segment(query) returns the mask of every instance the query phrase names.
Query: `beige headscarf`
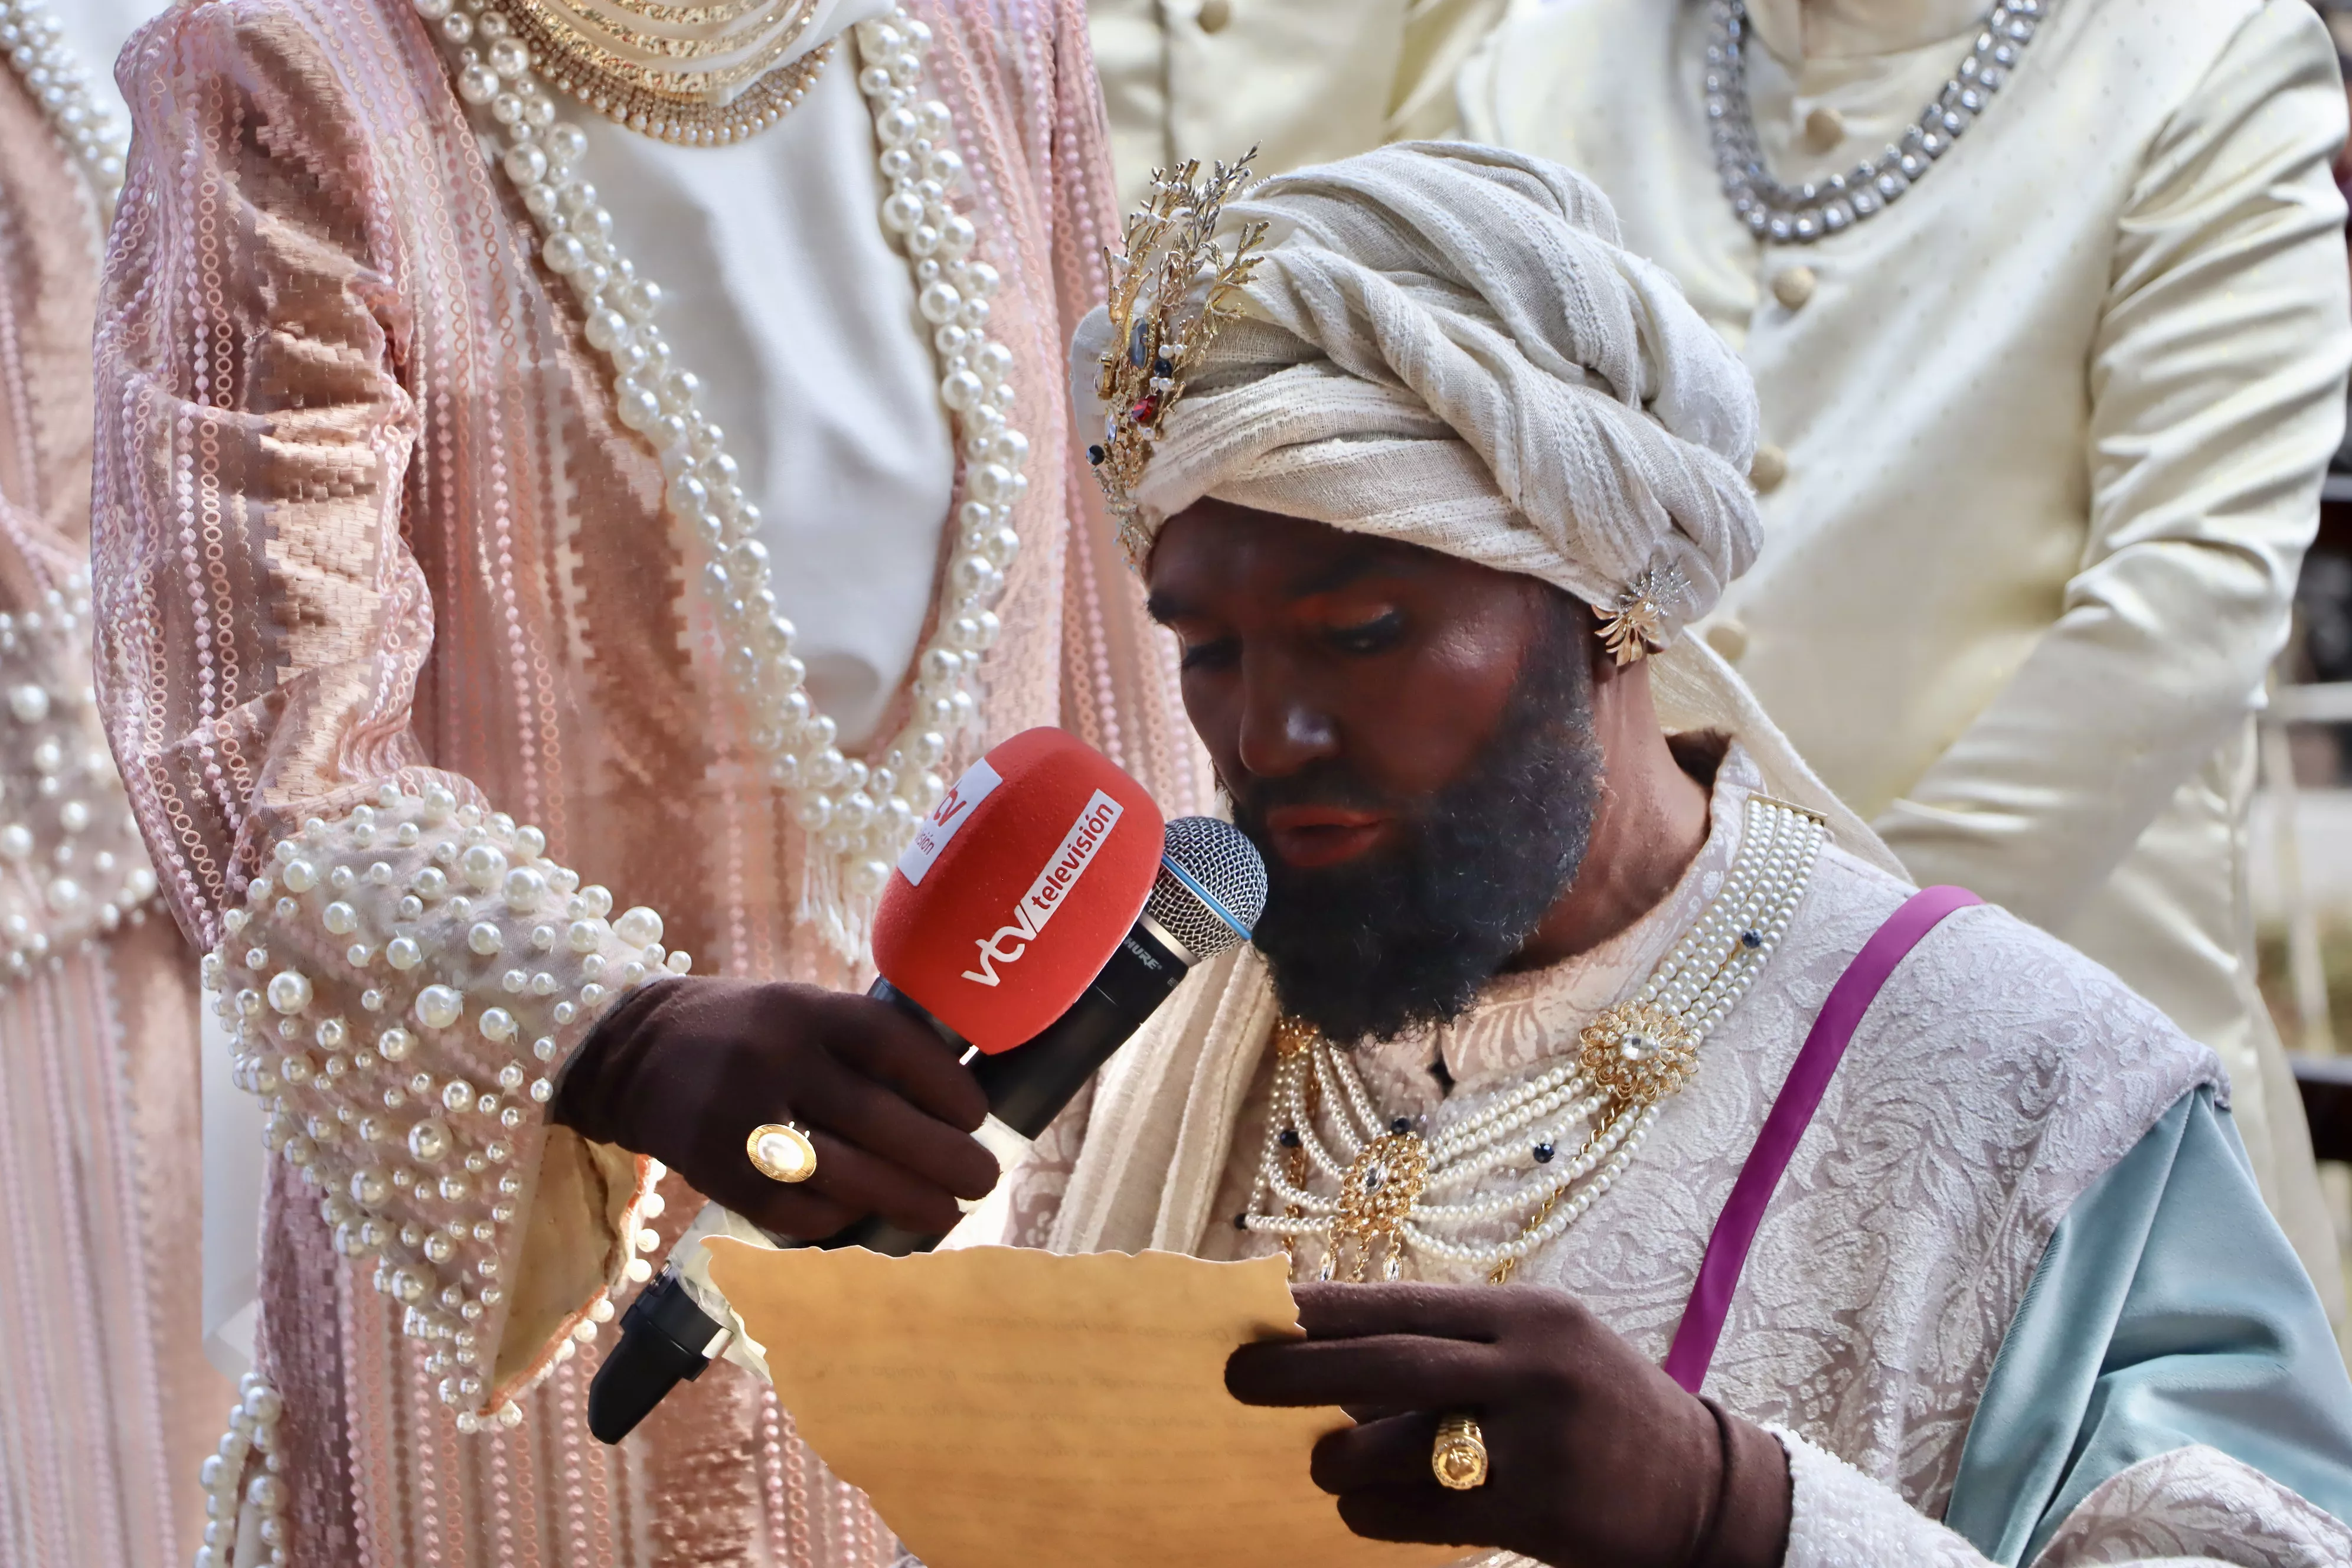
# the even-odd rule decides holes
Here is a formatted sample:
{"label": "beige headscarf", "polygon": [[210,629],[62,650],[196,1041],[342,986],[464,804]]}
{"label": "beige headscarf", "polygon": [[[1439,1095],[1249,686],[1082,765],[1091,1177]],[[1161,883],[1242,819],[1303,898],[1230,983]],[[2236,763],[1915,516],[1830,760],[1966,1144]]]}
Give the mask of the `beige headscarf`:
{"label": "beige headscarf", "polygon": [[[1241,309],[1188,376],[1133,498],[1147,531],[1204,497],[1393,539],[1545,581],[1604,609],[1638,584],[1666,611],[1666,649],[1653,658],[1653,689],[1668,727],[1735,733],[1756,759],[1772,793],[1822,813],[1845,847],[1899,872],[1884,846],[1812,775],[1729,668],[1685,630],[1757,556],[1761,529],[1747,472],[1759,425],[1752,381],[1734,353],[1695,312],[1667,272],[1621,247],[1615,213],[1599,189],[1566,167],[1501,149],[1454,142],[1398,144],[1266,181],[1226,210],[1231,223],[1266,223],[1268,242]],[[1112,329],[1100,309],[1081,324],[1072,348],[1079,407],[1096,409],[1097,367]]]}

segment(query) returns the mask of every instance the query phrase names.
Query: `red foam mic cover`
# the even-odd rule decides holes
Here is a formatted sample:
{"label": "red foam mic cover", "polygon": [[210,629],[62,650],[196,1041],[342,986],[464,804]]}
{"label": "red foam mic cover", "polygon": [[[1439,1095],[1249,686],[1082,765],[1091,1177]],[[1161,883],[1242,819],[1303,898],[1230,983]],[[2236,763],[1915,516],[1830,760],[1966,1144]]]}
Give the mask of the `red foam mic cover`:
{"label": "red foam mic cover", "polygon": [[893,873],[877,911],[873,945],[877,969],[893,985],[984,1052],[999,1053],[1028,1041],[1068,1009],[1103,968],[1146,904],[1162,852],[1165,824],[1151,795],[1111,762],[1063,731],[1040,726],[1003,741],[964,773],[925,821]]}

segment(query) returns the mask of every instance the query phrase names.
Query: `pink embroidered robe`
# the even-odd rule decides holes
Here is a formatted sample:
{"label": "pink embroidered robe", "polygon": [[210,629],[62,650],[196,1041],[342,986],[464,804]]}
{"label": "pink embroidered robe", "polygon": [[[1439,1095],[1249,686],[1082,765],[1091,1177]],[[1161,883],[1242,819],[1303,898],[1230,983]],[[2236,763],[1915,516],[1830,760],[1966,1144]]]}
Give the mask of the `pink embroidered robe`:
{"label": "pink embroidered robe", "polygon": [[[684,949],[700,972],[856,983],[797,918],[805,840],[751,752],[711,626],[665,512],[654,451],[617,422],[609,380],[510,185],[489,166],[428,29],[401,0],[218,0],[179,6],[136,40],[121,70],[138,138],[101,306],[97,560],[106,710],[167,894],[184,926],[224,959],[218,976],[245,1030],[247,1082],[278,1099],[263,1261],[263,1371],[285,1399],[275,1447],[294,1563],[885,1563],[888,1532],[798,1444],[770,1392],[724,1364],[676,1394],[617,1450],[587,1435],[583,1394],[631,1248],[675,1237],[698,1203],[656,1170],[545,1124],[546,1083],[614,987]],[[933,32],[928,86],[951,110],[982,253],[1003,276],[988,330],[1013,351],[1023,425],[1034,442],[998,639],[980,666],[984,734],[961,737],[946,769],[1021,728],[1059,722],[1112,755],[1179,812],[1205,795],[1206,775],[1176,699],[1171,654],[1143,617],[1066,426],[1063,343],[1094,299],[1112,209],[1095,80],[1076,0],[913,0]],[[478,847],[539,882],[469,880]],[[604,921],[604,886],[663,921]],[[480,1436],[460,1432],[445,1398],[485,1418]],[[442,1027],[434,995],[462,996],[463,1015]],[[508,963],[545,964],[546,992]]]}
{"label": "pink embroidered robe", "polygon": [[168,921],[145,916],[143,858],[122,823],[120,792],[91,703],[88,619],[59,620],[87,567],[91,435],[89,336],[98,287],[99,229],[89,187],[16,73],[0,68],[0,686],[12,700],[0,723],[0,825],[27,833],[20,847],[0,837],[0,961],[16,955],[26,973],[0,967],[0,1405],[17,1437],[0,1447],[0,1556],[54,1564],[181,1565],[195,1548],[203,1517],[195,1473],[234,1395],[204,1359],[198,1293],[198,1040],[194,958]]}

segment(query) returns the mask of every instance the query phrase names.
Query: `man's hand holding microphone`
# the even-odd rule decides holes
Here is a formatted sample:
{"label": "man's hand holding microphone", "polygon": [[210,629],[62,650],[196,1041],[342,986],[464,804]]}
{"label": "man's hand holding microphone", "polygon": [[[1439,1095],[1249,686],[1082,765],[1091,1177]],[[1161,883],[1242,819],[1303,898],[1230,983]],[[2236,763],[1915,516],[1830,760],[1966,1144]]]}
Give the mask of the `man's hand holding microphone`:
{"label": "man's hand holding microphone", "polygon": [[[556,1119],[587,1137],[659,1159],[701,1192],[781,1239],[819,1241],[873,1214],[910,1230],[944,1234],[960,1217],[956,1200],[982,1198],[999,1178],[998,1162],[973,1136],[990,1109],[979,1083],[938,1033],[889,1002],[793,984],[680,978],[652,984],[630,994],[601,1025],[568,1068],[551,1107]],[[760,1173],[746,1152],[754,1131],[776,1123],[803,1128],[815,1155],[814,1172],[800,1183],[782,1183]]]}
{"label": "man's hand holding microphone", "polygon": [[[682,978],[649,984],[614,1008],[568,1064],[551,1105],[555,1119],[587,1137],[661,1160],[707,1196],[782,1244],[860,1245],[896,1254],[931,1247],[997,1182],[1003,1159],[1034,1138],[1197,963],[1245,940],[1265,902],[1265,873],[1254,847],[1231,825],[1203,817],[1164,823],[1150,795],[1108,761],[1062,731],[1039,728],[1007,740],[970,768],[921,826],[893,874],[877,914],[873,950],[881,977],[865,997],[782,983]],[[680,1275],[692,1238],[633,1307],[590,1394],[591,1428],[608,1443],[623,1437],[680,1378],[692,1379],[727,1342],[714,1290]]]}

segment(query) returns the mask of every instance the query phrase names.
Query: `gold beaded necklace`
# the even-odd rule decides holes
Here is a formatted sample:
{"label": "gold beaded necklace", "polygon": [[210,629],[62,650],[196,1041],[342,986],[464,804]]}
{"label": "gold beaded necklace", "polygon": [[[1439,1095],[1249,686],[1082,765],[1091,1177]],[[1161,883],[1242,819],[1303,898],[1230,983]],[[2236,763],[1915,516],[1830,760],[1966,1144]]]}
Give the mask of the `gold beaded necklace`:
{"label": "gold beaded necklace", "polygon": [[736,5],[674,6],[637,0],[486,0],[487,7],[506,18],[513,36],[530,48],[548,83],[604,118],[659,140],[694,146],[741,141],[777,122],[797,104],[836,51],[831,41],[789,59],[820,13],[814,0],[747,0]]}
{"label": "gold beaded necklace", "polygon": [[[1409,1121],[1380,1110],[1349,1057],[1306,1022],[1285,1016],[1276,1024],[1273,1103],[1259,1172],[1241,1227],[1277,1237],[1296,1269],[1300,1238],[1320,1243],[1320,1278],[1362,1280],[1373,1266],[1394,1279],[1408,1251],[1441,1264],[1475,1266],[1503,1284],[1528,1256],[1573,1226],[1628,1166],[1666,1101],[1691,1079],[1703,1039],[1737,1004],[1770,957],[1809,882],[1826,829],[1818,814],[1753,794],[1744,805],[1745,831],[1720,892],[1635,994],[1605,1010],[1582,1029],[1576,1050],[1451,1126],[1425,1136]],[[1516,1222],[1516,1233],[1501,1239],[1470,1240],[1481,1229]],[[1580,1127],[1584,1136],[1565,1160],[1566,1132]],[[1486,1177],[1508,1174],[1505,1189],[1490,1191]]]}

